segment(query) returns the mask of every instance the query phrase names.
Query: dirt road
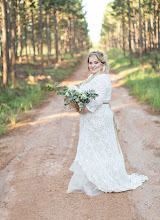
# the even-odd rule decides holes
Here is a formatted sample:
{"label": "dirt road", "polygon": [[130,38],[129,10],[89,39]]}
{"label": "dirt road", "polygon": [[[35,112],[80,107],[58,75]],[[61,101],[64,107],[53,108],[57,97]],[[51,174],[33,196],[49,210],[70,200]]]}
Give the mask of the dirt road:
{"label": "dirt road", "polygon": [[[140,104],[132,97],[128,95],[128,91],[124,88],[119,86],[118,81],[118,76],[111,74],[112,84],[113,88],[111,105],[118,121],[121,129],[119,136],[126,163],[127,173],[136,172],[147,175],[150,180],[135,190],[121,193],[104,193],[96,197],[89,197],[83,194],[66,194],[67,187],[72,174],[68,169],[74,159],[78,140],[79,116],[76,112],[63,108],[63,98],[59,96],[54,96],[46,101],[47,104],[33,113],[36,115],[32,121],[22,123],[8,135],[0,139],[1,166],[0,177],[0,220],[160,220],[160,184],[159,180],[160,174],[160,116],[149,113],[149,107]],[[79,68],[66,84],[73,83],[83,80],[87,77],[86,67],[86,59]]]}

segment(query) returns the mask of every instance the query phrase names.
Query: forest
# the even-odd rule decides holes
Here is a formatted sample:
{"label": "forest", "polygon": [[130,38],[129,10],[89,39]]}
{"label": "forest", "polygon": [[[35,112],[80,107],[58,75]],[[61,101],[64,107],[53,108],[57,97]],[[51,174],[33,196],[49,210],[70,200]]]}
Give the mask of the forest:
{"label": "forest", "polygon": [[[2,8],[0,16],[0,30],[1,36],[0,40],[1,58],[0,62],[1,66],[1,78],[0,84],[6,87],[10,79],[13,86],[15,86],[16,76],[16,64],[20,64],[24,62],[28,63],[32,61],[40,60],[41,69],[43,70],[44,63],[49,61],[51,55],[54,55],[54,61],[58,62],[61,58],[63,54],[69,53],[73,55],[79,53],[79,52],[88,48],[88,34],[87,25],[84,14],[83,15],[81,0],[49,0],[45,1],[39,0],[2,0],[0,8]],[[3,72],[2,70],[3,65]]]}
{"label": "forest", "polygon": [[154,58],[153,65],[158,68],[158,53],[160,50],[160,4],[158,0],[132,0],[134,1],[126,0],[123,1],[115,0],[112,3],[108,4],[104,16],[101,33],[101,42],[104,48],[107,48],[108,51],[112,48],[119,48],[123,49],[124,58],[127,50],[129,50],[130,62],[131,66],[133,63],[133,53],[139,54],[140,63],[141,67],[143,64],[143,60],[142,58],[143,54],[147,54],[151,55],[152,51],[154,54]]}

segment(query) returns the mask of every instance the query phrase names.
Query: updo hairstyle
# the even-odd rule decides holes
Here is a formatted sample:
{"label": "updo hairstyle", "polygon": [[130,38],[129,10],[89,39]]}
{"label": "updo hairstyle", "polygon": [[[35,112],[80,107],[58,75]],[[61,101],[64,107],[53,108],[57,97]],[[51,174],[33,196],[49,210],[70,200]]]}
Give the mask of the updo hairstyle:
{"label": "updo hairstyle", "polygon": [[89,69],[89,59],[91,56],[95,56],[102,64],[102,71],[101,69],[100,73],[107,74],[109,73],[109,67],[110,67],[107,59],[107,55],[100,51],[92,51],[88,56],[88,71]]}

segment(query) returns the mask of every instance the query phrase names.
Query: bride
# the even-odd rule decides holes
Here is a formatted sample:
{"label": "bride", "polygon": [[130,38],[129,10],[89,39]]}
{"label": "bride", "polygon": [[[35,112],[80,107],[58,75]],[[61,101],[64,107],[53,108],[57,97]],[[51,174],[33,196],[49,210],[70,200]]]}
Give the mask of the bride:
{"label": "bride", "polygon": [[83,91],[91,89],[94,89],[98,95],[96,99],[87,104],[83,112],[79,112],[80,114],[79,139],[76,156],[74,161],[69,170],[74,173],[69,183],[67,193],[84,193],[89,196],[96,196],[104,192],[120,192],[135,189],[143,184],[142,183],[148,179],[148,177],[143,175],[139,175],[135,173],[128,175],[125,169],[124,158],[118,141],[115,127],[114,118],[109,102],[111,98],[111,81],[108,73],[109,67],[106,55],[99,51],[94,51],[89,54],[88,59],[88,69],[92,74],[88,77],[86,81],[81,84],[80,87]]}

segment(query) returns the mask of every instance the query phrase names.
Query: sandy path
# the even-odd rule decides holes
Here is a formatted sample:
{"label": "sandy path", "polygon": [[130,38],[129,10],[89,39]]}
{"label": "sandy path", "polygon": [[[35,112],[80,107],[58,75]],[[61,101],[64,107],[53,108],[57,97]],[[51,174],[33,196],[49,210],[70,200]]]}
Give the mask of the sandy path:
{"label": "sandy path", "polygon": [[[160,147],[160,137],[158,137],[160,130],[160,117],[147,112],[148,107],[139,104],[133,97],[129,96],[127,90],[118,86],[117,82],[118,76],[112,74],[113,95],[111,104],[119,122],[121,130],[119,136],[126,163],[126,168],[129,173],[135,171],[149,176],[149,181],[139,188],[135,190],[121,193],[104,193],[96,197],[91,198],[83,194],[66,194],[67,187],[72,174],[68,169],[75,157],[78,139],[79,117],[78,113],[63,108],[63,98],[56,96],[51,98],[46,106],[37,110],[37,116],[30,122],[26,123],[22,123],[20,128],[14,130],[14,132],[0,139],[0,152],[4,152],[1,162],[1,167],[4,167],[0,172],[0,220],[145,220],[158,220],[160,215],[159,207],[160,189],[159,174],[160,166]],[[70,80],[73,83],[86,78],[86,59]],[[4,166],[6,157],[8,165]]]}

